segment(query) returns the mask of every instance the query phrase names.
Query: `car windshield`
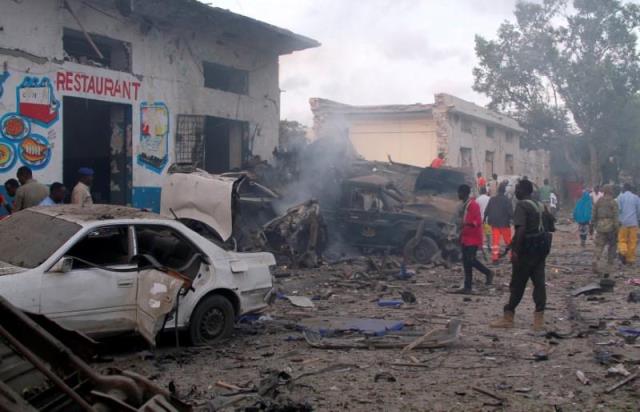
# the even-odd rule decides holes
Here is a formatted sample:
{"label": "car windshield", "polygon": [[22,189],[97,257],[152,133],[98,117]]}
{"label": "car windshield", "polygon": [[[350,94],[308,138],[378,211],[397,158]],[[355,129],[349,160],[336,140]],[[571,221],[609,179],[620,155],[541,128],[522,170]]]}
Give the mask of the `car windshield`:
{"label": "car windshield", "polygon": [[27,210],[20,212],[0,221],[0,260],[15,266],[26,268],[34,268],[40,265],[76,233],[80,230],[82,226],[51,216]]}

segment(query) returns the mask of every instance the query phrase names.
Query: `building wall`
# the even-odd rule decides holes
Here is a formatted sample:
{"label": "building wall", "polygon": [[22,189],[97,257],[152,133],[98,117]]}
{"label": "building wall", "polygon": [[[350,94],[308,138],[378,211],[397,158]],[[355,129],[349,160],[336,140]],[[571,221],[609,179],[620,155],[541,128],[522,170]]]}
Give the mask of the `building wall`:
{"label": "building wall", "polygon": [[[502,175],[510,174],[506,167],[506,155],[513,155],[515,174],[519,174],[523,171],[519,143],[519,137],[515,132],[511,139],[507,139],[507,129],[485,123],[458,113],[448,113],[450,135],[448,141],[448,164],[457,167],[463,166],[461,156],[461,148],[471,149],[473,170],[488,175],[489,171],[486,166],[486,152],[492,152],[494,160],[493,165],[493,172]],[[493,137],[487,136],[487,126],[493,127],[494,132]],[[470,131],[462,129],[464,123],[471,126]]]}
{"label": "building wall", "polygon": [[[81,29],[73,18],[63,7],[61,0],[31,0],[22,2],[3,2],[0,17],[0,113],[2,118],[16,114],[26,120],[40,149],[45,148],[43,158],[33,162],[21,155],[25,140],[0,135],[0,182],[14,176],[18,167],[25,163],[34,169],[36,178],[45,183],[62,180],[64,139],[62,122],[64,110],[63,97],[70,96],[127,104],[132,106],[133,172],[134,206],[157,207],[162,178],[173,158],[176,119],[179,114],[207,115],[248,122],[251,152],[268,160],[278,141],[279,104],[278,56],[217,39],[214,34],[207,34],[200,28],[166,28],[161,30],[154,27],[144,34],[139,23],[123,17],[115,10],[108,10],[110,17],[79,2],[70,2],[88,32],[131,43],[132,72],[128,73],[63,61],[62,28]],[[249,71],[249,94],[241,95],[205,88],[201,64],[204,60]],[[149,119],[160,125],[156,143],[150,144],[141,140],[143,123]],[[147,164],[138,155],[148,150],[165,157],[161,168]],[[14,152],[2,158],[2,152]],[[87,145],[91,144],[91,136],[87,136]]]}
{"label": "building wall", "polygon": [[368,160],[387,161],[389,156],[396,162],[420,166],[428,166],[437,154],[437,144],[435,122],[430,114],[421,113],[413,115],[400,114],[396,115],[384,115],[376,117],[354,117],[349,120],[349,137],[354,147],[358,153]]}

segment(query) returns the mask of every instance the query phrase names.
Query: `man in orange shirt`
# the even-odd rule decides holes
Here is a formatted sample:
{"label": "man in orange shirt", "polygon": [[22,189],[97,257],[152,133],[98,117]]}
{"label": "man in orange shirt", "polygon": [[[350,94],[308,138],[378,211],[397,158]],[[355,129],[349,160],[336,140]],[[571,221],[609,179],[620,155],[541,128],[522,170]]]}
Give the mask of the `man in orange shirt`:
{"label": "man in orange shirt", "polygon": [[436,169],[442,167],[445,161],[445,154],[442,152],[441,151],[438,155],[438,157],[433,160],[430,167]]}

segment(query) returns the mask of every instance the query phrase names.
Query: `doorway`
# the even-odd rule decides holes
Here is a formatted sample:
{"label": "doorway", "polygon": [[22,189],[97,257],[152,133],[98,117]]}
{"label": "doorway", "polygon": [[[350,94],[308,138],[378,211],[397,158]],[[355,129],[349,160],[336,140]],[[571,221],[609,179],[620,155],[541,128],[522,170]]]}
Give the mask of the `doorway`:
{"label": "doorway", "polygon": [[221,173],[242,168],[243,158],[243,146],[246,123],[238,121],[215,117],[207,116],[204,127],[205,144],[204,145],[204,169],[211,173]]}
{"label": "doorway", "polygon": [[82,167],[91,167],[94,171],[94,181],[91,190],[94,203],[104,203],[125,205],[131,203],[132,159],[131,154],[131,130],[132,106],[128,105],[73,97],[63,97],[63,177],[65,185],[70,189],[77,183],[77,170]]}

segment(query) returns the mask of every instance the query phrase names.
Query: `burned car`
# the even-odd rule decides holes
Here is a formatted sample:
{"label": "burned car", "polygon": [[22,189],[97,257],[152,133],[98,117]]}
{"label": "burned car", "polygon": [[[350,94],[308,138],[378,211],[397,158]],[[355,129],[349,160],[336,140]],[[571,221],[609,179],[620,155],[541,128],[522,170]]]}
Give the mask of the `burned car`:
{"label": "burned car", "polygon": [[331,235],[338,235],[341,241],[365,251],[374,250],[383,250],[402,253],[406,258],[419,263],[438,263],[443,260],[453,260],[457,259],[456,229],[454,225],[443,220],[425,217],[413,212],[403,210],[404,195],[388,180],[376,174],[348,179],[342,182],[340,198],[333,208],[325,209],[324,213]]}
{"label": "burned car", "polygon": [[246,313],[258,311],[267,306],[273,293],[270,267],[276,263],[271,253],[236,253],[227,251],[191,230],[177,220],[151,213],[121,206],[99,205],[84,208],[72,205],[33,208],[19,212],[0,222],[0,294],[21,309],[46,315],[63,326],[93,335],[137,331],[153,344],[156,334],[163,328],[186,329],[193,343],[213,343],[228,335],[233,329],[235,318]]}
{"label": "burned car", "polygon": [[266,250],[277,254],[279,262],[296,266],[313,267],[317,265],[319,256],[326,245],[326,230],[317,201],[311,200],[289,208],[282,213],[277,213],[277,201],[281,199],[278,194],[260,183],[248,172],[233,172],[215,175],[199,169],[184,165],[174,165],[170,169],[162,187],[161,214],[168,217],[173,216],[198,233],[207,238],[230,250]]}

